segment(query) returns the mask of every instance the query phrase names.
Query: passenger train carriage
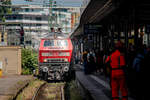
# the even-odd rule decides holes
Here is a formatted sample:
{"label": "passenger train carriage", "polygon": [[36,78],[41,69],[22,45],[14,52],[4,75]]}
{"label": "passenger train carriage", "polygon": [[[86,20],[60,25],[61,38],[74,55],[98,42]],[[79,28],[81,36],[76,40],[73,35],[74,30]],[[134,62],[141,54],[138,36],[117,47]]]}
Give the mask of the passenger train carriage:
{"label": "passenger train carriage", "polygon": [[40,43],[39,52],[39,76],[43,78],[45,79],[43,80],[64,80],[64,79],[67,75],[69,71],[70,67],[72,53],[73,47],[70,38],[66,36],[61,33],[57,33],[50,35],[45,38],[42,38]]}

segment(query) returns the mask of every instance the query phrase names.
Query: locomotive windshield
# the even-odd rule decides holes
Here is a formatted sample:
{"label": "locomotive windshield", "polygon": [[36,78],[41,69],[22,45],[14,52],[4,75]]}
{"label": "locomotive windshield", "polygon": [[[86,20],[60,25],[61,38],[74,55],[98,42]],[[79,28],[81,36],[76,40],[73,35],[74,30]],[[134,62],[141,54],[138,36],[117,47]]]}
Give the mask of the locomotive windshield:
{"label": "locomotive windshield", "polygon": [[60,46],[58,47],[63,46],[68,46],[68,44],[67,40],[45,40],[44,43],[44,47],[51,46]]}
{"label": "locomotive windshield", "polygon": [[54,46],[54,40],[45,40],[44,43],[44,47],[50,46]]}
{"label": "locomotive windshield", "polygon": [[68,44],[67,40],[57,40],[57,46],[68,46]]}

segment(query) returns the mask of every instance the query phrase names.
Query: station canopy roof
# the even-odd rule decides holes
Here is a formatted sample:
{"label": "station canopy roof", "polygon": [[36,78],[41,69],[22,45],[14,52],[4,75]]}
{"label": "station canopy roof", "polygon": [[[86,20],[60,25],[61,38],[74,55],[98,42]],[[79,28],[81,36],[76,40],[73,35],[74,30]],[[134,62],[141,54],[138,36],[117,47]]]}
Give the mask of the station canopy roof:
{"label": "station canopy roof", "polygon": [[86,24],[92,23],[96,23],[100,22],[103,18],[109,14],[115,9],[114,0],[91,0],[87,7],[84,11],[81,16],[80,23],[79,25],[71,36],[71,38],[75,36],[80,35],[83,33],[83,25]]}

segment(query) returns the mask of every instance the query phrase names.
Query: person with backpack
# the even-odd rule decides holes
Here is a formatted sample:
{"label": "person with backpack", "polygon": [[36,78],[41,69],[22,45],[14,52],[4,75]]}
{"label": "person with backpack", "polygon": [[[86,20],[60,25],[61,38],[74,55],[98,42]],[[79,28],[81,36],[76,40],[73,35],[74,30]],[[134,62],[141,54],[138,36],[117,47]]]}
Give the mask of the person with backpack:
{"label": "person with backpack", "polygon": [[150,65],[148,64],[149,60],[148,62],[149,58],[147,53],[146,55],[144,52],[144,49],[141,45],[137,50],[137,54],[133,61],[133,65],[132,66],[134,78],[132,82],[133,83],[132,90],[133,91],[134,91],[135,96],[136,100],[144,100],[142,99],[143,93],[142,95],[143,91],[142,87],[143,89],[143,85],[142,85],[144,80],[142,79],[146,76],[142,76],[146,73],[142,70],[145,68],[145,65]]}
{"label": "person with backpack", "polygon": [[126,65],[125,61],[125,57],[123,53],[123,45],[119,40],[115,45],[115,51],[111,53],[111,54],[108,58],[107,56],[106,63],[109,62],[110,64],[111,73],[110,80],[112,96],[112,100],[120,100],[119,97],[119,90],[121,91],[122,99],[123,100],[128,100],[128,92],[126,82],[124,68]]}
{"label": "person with backpack", "polygon": [[88,50],[85,50],[83,53],[82,58],[83,62],[84,72],[86,74],[88,74],[88,67],[87,62],[88,62],[87,58]]}
{"label": "person with backpack", "polygon": [[87,54],[88,62],[88,66],[89,74],[95,71],[96,69],[96,59],[95,54],[93,50],[89,50],[91,51]]}
{"label": "person with backpack", "polygon": [[103,66],[104,68],[103,61],[103,56],[104,54],[102,49],[101,51],[99,50],[96,55],[96,72],[102,74],[100,75],[104,74],[104,69]]}

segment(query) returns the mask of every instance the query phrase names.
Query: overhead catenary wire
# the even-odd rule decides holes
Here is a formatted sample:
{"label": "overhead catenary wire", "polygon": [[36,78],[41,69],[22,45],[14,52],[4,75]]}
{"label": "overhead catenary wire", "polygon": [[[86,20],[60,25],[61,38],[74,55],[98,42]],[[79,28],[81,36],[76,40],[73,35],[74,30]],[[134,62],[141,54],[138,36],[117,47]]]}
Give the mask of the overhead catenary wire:
{"label": "overhead catenary wire", "polygon": [[[36,7],[36,8],[46,8],[46,7],[44,7],[42,5],[41,6],[39,5],[36,6],[36,5],[5,5],[4,4],[2,5],[1,3],[0,6],[4,6],[4,7],[33,7],[33,8]],[[77,8],[77,6],[76,7],[74,6],[71,7],[71,6],[62,6],[62,5],[61,6],[53,7],[52,8]],[[84,7],[79,7],[79,8],[84,8]],[[48,7],[47,8],[48,8]]]}
{"label": "overhead catenary wire", "polygon": [[[10,5],[6,4],[2,4],[0,1],[0,6],[16,6],[14,7],[18,6],[22,6],[35,5],[39,5],[43,6],[45,2],[46,6],[50,6],[49,2],[46,2],[50,0],[41,0],[41,1],[37,3],[38,2],[33,1],[32,3],[24,4],[12,4]],[[79,6],[75,6],[74,4],[80,3],[77,1],[68,1],[60,0],[58,4],[60,6],[65,7],[63,6],[67,7],[63,4],[69,4],[69,7],[68,5],[66,6],[71,8],[74,7],[81,7]],[[56,1],[57,1],[58,0],[56,0]]]}

